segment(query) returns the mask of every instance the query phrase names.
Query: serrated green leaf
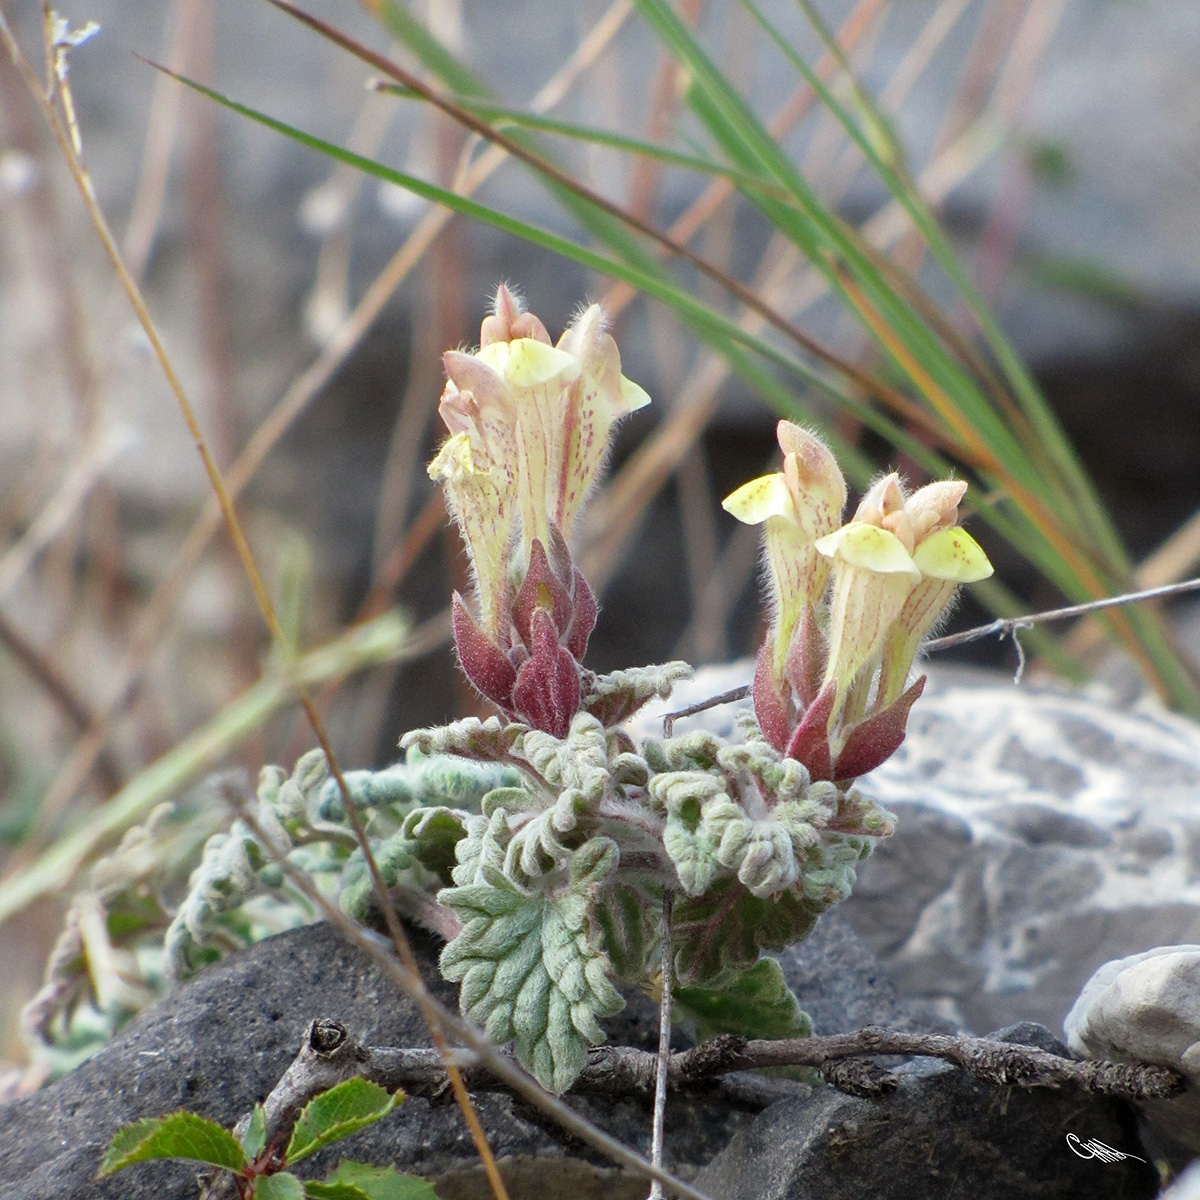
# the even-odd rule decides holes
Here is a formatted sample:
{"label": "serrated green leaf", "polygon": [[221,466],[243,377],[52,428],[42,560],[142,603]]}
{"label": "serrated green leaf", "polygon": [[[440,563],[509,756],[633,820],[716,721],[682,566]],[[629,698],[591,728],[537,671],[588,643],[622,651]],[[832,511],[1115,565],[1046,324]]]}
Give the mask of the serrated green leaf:
{"label": "serrated green leaf", "polygon": [[266,1120],[264,1108],[261,1103],[255,1105],[246,1130],[241,1139],[242,1145],[247,1158],[251,1161],[256,1160],[264,1148],[266,1139]]}
{"label": "serrated green leaf", "polygon": [[402,1089],[391,1094],[384,1088],[360,1077],[353,1077],[317,1096],[304,1107],[296,1124],[286,1152],[286,1160],[290,1164],[310,1155],[326,1145],[377,1122],[405,1099]]}
{"label": "serrated green leaf", "polygon": [[[601,935],[595,908],[596,896],[616,866],[617,848],[610,839],[597,837],[574,853],[569,880],[546,892],[525,892],[501,875],[492,874],[489,882],[442,890],[438,901],[457,913],[464,929],[444,948],[439,965],[447,980],[461,983],[460,1004],[463,1013],[480,1024],[495,1043],[514,1042],[518,1059],[547,1089],[560,1093],[568,1089],[585,1061],[588,1046],[604,1039],[598,1020],[620,1011],[624,1002],[608,977],[612,968],[600,945]],[[491,831],[498,836],[503,827],[493,820]]]}
{"label": "serrated green leaf", "polygon": [[255,1180],[252,1195],[254,1200],[304,1200],[305,1189],[299,1178],[285,1171],[259,1177]]}
{"label": "serrated green leaf", "polygon": [[[419,1177],[398,1172],[391,1166],[381,1167],[350,1161],[343,1161],[329,1177],[329,1183],[356,1188],[373,1200],[438,1200],[436,1193],[427,1181]],[[331,1195],[327,1200],[340,1200]]]}
{"label": "serrated green leaf", "polygon": [[[682,153],[660,144],[620,134],[607,129],[548,118],[528,111],[481,100],[467,95],[457,95],[446,98],[501,129],[510,124],[519,128],[554,134],[564,137],[648,157],[666,165],[676,166],[735,181],[744,188],[768,187],[780,200],[787,197],[781,188],[770,189],[760,177],[736,170],[707,157]],[[377,90],[404,99],[423,100],[416,93],[400,84],[380,84]]]}
{"label": "serrated green leaf", "polygon": [[676,986],[671,994],[676,1005],[694,1019],[698,1038],[705,1040],[723,1033],[736,1034],[750,1038],[775,1039],[806,1037],[812,1033],[811,1021],[786,983],[780,966],[774,959],[763,958],[748,970],[736,976],[722,989],[710,989]]}
{"label": "serrated green leaf", "polygon": [[305,1183],[304,1194],[307,1200],[370,1200],[368,1193],[351,1184],[345,1183],[312,1181]]}
{"label": "serrated green leaf", "polygon": [[238,1172],[248,1163],[241,1145],[229,1131],[211,1121],[190,1112],[180,1111],[163,1117],[144,1119],[122,1127],[114,1136],[97,1174],[104,1176],[138,1162],[167,1158],[185,1159],[204,1163]]}

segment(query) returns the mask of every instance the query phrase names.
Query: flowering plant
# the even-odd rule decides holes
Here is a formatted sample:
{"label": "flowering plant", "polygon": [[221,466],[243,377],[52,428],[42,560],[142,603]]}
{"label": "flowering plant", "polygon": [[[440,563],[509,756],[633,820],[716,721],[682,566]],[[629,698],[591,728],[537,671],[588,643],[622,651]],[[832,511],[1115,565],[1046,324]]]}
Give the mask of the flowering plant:
{"label": "flowering plant", "polygon": [[[741,712],[738,736],[726,740],[702,731],[636,743],[624,725],[650,698],[665,697],[691,669],[682,661],[597,674],[583,665],[598,603],[571,555],[570,537],[604,460],[613,425],[650,399],[622,374],[618,350],[594,305],[553,346],[544,325],[501,287],[475,353],[449,352],[440,410],[449,435],[428,469],[442,485],[472,563],[473,595],[452,600],[457,659],[469,681],[499,713],[406,734],[402,764],[345,777],[382,877],[402,911],[445,937],[440,970],[460,987],[460,1007],[497,1043],[513,1043],[517,1057],[545,1087],[565,1092],[604,1033],[600,1022],[623,1007],[619,983],[655,989],[668,973],[675,1009],[693,1017],[701,1036],[724,1031],[765,1038],[801,1036],[812,1029],[771,954],[805,938],[821,913],[851,892],[858,865],[893,828],[893,818],[856,786],[856,780],[896,751],[924,679],[910,680],[915,655],[959,585],[992,573],[983,552],[956,523],[966,484],[937,481],[908,495],[894,473],[877,481],[845,524],[846,484],[830,451],[817,437],[784,420],[777,426],[783,468],[735,490],[724,505],[739,520],[763,525],[772,620],[755,668],[752,711]],[[274,857],[286,854],[362,920],[374,904],[372,880],[322,751],[303,756],[290,777],[274,766],[262,771],[255,816],[210,839],[165,937],[163,971],[169,978],[197,968],[227,946],[315,916],[288,887]],[[77,979],[51,978],[29,1016],[43,1030]],[[149,876],[131,902],[146,903]]]}
{"label": "flowering plant", "polygon": [[614,421],[650,399],[621,374],[618,350],[594,305],[552,346],[543,324],[501,287],[475,354],[448,353],[441,412],[450,434],[429,470],[442,484],[472,560],[476,611],[454,596],[454,634],[462,670],[502,716],[415,731],[401,741],[411,754],[456,756],[509,767],[520,781],[486,793],[478,812],[425,807],[412,810],[400,830],[419,860],[424,829],[456,828],[455,861],[436,900],[458,923],[441,956],[442,973],[461,984],[460,1006],[497,1042],[514,1042],[518,1058],[549,1088],[566,1090],[603,1032],[598,1022],[623,1006],[617,981],[651,986],[662,969],[660,915],[669,892],[676,1003],[714,1030],[736,1008],[742,1032],[784,1037],[810,1027],[767,954],[804,938],[821,912],[850,893],[858,863],[892,830],[892,817],[852,785],[896,750],[924,679],[908,684],[915,653],[959,585],[992,573],[980,548],[955,522],[965,483],[933,483],[908,496],[894,473],[872,486],[850,522],[841,524],[847,486],[829,450],[817,438],[785,420],[777,427],[784,469],[740,487],[724,504],[739,520],[763,524],[774,619],[759,658],[742,740],[730,744],[704,732],[635,744],[621,724],[652,696],[665,696],[690,669],[680,662],[595,676],[582,663],[598,610],[591,589],[572,561],[568,538],[603,460]]}

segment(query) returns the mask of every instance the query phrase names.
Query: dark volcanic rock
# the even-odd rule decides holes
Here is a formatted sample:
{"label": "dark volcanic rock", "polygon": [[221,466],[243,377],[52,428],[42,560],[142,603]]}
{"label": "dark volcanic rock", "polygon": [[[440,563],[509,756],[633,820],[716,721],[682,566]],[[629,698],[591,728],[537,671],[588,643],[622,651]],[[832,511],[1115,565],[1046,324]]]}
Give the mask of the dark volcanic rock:
{"label": "dark volcanic rock", "polygon": [[[1099,1200],[1132,1200],[1156,1195],[1159,1180],[1153,1167],[1133,1158],[1109,1164],[1076,1156],[1065,1142],[1069,1132],[1084,1142],[1095,1138],[1127,1154],[1147,1157],[1138,1143],[1134,1113],[1124,1104],[1074,1091],[1002,1089],[976,1081],[955,1068],[922,1060],[901,1069],[899,1089],[882,1099],[859,1099],[825,1088],[771,1106],[695,1179],[697,1187],[724,1200],[941,1200],[952,1196],[981,1200],[1058,1200],[1086,1196]],[[1066,1055],[1066,1050],[1042,1027],[1025,1023],[992,1036],[1029,1045]]]}
{"label": "dark volcanic rock", "polygon": [[[201,973],[137,1019],[112,1045],[61,1081],[31,1097],[0,1108],[0,1199],[5,1200],[104,1200],[171,1200],[195,1197],[195,1168],[186,1164],[150,1164],[131,1168],[101,1183],[93,1175],[109,1140],[123,1122],[187,1108],[229,1126],[272,1088],[293,1057],[308,1021],[315,1016],[335,1017],[374,1044],[429,1045],[422,1019],[373,962],[345,943],[328,926],[313,926],[268,940]],[[476,1100],[496,1155],[505,1160],[514,1200],[522,1196],[641,1197],[646,1183],[609,1167],[578,1145],[567,1145],[534,1114],[505,1095],[480,1095]],[[785,971],[823,1033],[848,1030],[865,1023],[893,1024],[905,1017],[894,990],[861,940],[832,913],[801,948],[783,957]],[[383,1123],[311,1160],[316,1173],[343,1157],[398,1163],[402,1168],[437,1179],[442,1199],[489,1195],[458,1109],[414,1097]],[[711,1159],[754,1115],[713,1099],[693,1098],[668,1105],[668,1164],[689,1173]],[[650,1116],[641,1102],[579,1098],[572,1101],[585,1115],[642,1153],[648,1152]],[[607,1025],[611,1041],[653,1049],[657,1043],[657,1011],[649,999],[635,993],[623,1013]],[[435,979],[433,943],[417,943],[428,978]],[[438,994],[452,1005],[455,990],[438,980]]]}

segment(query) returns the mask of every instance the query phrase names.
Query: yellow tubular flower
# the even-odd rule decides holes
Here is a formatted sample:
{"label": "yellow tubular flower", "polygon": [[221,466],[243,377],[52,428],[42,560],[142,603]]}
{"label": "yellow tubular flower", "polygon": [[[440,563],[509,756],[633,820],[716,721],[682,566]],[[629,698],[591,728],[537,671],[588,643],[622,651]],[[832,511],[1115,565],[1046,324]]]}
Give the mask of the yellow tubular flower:
{"label": "yellow tubular flower", "polygon": [[919,645],[945,611],[958,586],[990,577],[995,572],[982,549],[966,531],[956,526],[938,528],[916,546],[912,559],[923,577],[909,595],[887,638],[883,649],[881,674],[876,707],[882,708],[893,702],[903,691]]}
{"label": "yellow tubular flower", "polygon": [[[598,305],[584,311],[555,347],[540,319],[522,309],[512,292],[502,285],[481,328],[481,348],[473,353],[452,350],[443,357],[448,379],[438,410],[451,436],[428,469],[445,486],[448,504],[465,537],[476,577],[483,629],[499,643],[507,645],[507,606],[512,588],[520,585],[535,538],[550,554],[553,525],[566,537],[602,465],[614,421],[649,402],[648,394],[621,375],[619,354]],[[523,552],[510,581],[509,567],[519,517]]]}
{"label": "yellow tubular flower", "polygon": [[777,439],[784,454],[783,471],[758,478],[737,489],[722,502],[726,511],[745,524],[765,524],[765,547],[774,609],[773,636],[773,665],[776,678],[781,678],[791,637],[806,607],[815,607],[825,590],[830,564],[816,551],[815,542],[837,528],[846,498],[846,483],[829,449],[818,438],[788,421],[778,422]]}
{"label": "yellow tubular flower", "polygon": [[470,434],[463,432],[449,438],[427,469],[430,477],[443,484],[448,506],[464,537],[472,565],[479,600],[482,629],[494,640],[504,640],[507,631],[500,629],[502,614],[507,612],[508,560],[516,513],[514,478],[509,470],[488,462],[486,455],[473,449]]}
{"label": "yellow tubular flower", "polygon": [[618,419],[651,403],[647,392],[621,374],[620,356],[615,342],[605,330],[605,315],[597,304],[586,309],[563,335],[557,348],[579,362],[580,373],[568,388],[558,414],[556,427],[562,432],[561,453],[554,461],[559,469],[547,497],[548,512],[566,538],[606,458],[612,427]]}

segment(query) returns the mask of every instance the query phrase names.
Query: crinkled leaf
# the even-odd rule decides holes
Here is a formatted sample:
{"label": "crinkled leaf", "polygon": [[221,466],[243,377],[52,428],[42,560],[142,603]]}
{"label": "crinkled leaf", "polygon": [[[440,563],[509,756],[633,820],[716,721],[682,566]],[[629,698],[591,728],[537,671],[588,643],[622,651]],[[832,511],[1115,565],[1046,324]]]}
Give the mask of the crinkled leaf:
{"label": "crinkled leaf", "polygon": [[[407,876],[416,876],[410,881],[418,887],[430,878],[415,859],[413,842],[399,832],[372,845],[373,855],[386,888],[392,889],[402,882],[408,882]],[[344,910],[359,920],[364,920],[376,900],[374,881],[361,850],[355,850],[341,872],[339,901]]]}
{"label": "crinkled leaf", "polygon": [[458,842],[455,849],[457,864],[452,871],[453,882],[460,888],[475,884],[489,884],[492,878],[502,878],[506,846],[509,837],[505,809],[499,808],[489,812],[485,817],[469,817],[466,822],[467,835]]}
{"label": "crinkled leaf", "polygon": [[658,946],[661,899],[632,886],[616,885],[606,895],[603,903],[596,907],[596,918],[602,934],[604,949],[617,976],[631,982],[640,982],[645,974],[648,961]]}
{"label": "crinkled leaf", "polygon": [[665,664],[615,671],[605,675],[592,676],[581,703],[583,708],[597,718],[606,727],[617,725],[626,720],[652,698],[668,698],[676,682],[691,676],[693,668],[685,662],[673,661]]}
{"label": "crinkled leaf", "polygon": [[519,723],[503,723],[495,716],[482,721],[475,717],[468,717],[444,726],[412,730],[401,738],[400,746],[407,750],[415,748],[425,755],[454,754],[480,760],[506,758],[514,745],[528,727]]}
{"label": "crinkled leaf", "polygon": [[241,1135],[241,1142],[247,1158],[251,1161],[256,1160],[263,1150],[266,1140],[266,1120],[264,1108],[261,1103],[254,1106],[246,1131]]}
{"label": "crinkled leaf", "polygon": [[776,1039],[807,1037],[813,1032],[811,1021],[788,986],[778,963],[772,958],[762,958],[749,969],[735,976],[724,988],[712,989],[677,986],[672,993],[674,1003],[694,1019],[698,1038],[705,1040],[721,1034],[735,1034],[749,1038]]}
{"label": "crinkled leaf", "polygon": [[717,855],[720,865],[735,873],[742,884],[755,896],[768,898],[795,884],[801,868],[797,861],[789,829],[781,822],[769,819],[756,820],[740,817],[725,824]]}
{"label": "crinkled leaf", "polygon": [[663,845],[675,866],[680,885],[688,896],[700,896],[708,890],[721,868],[718,853],[721,842],[721,831],[712,827],[703,817],[705,805],[695,798],[687,798],[670,813],[663,832]]}
{"label": "crinkled leaf", "polygon": [[404,1100],[402,1089],[390,1094],[385,1088],[360,1077],[354,1077],[322,1093],[305,1105],[295,1126],[286,1153],[287,1162],[293,1163],[312,1154],[325,1145],[375,1123]]}
{"label": "crinkled leaf", "polygon": [[733,972],[743,971],[758,961],[761,951],[778,951],[807,937],[818,916],[830,903],[808,898],[798,885],[768,900],[753,896],[736,879],[717,882],[704,896],[678,898],[672,916],[676,977],[682,986],[725,987]]}
{"label": "crinkled leaf", "polygon": [[140,1120],[123,1127],[113,1137],[98,1173],[104,1176],[138,1162],[166,1158],[187,1159],[239,1172],[248,1162],[242,1146],[229,1131],[211,1121],[190,1112],[180,1111],[163,1117]]}
{"label": "crinkled leaf", "polygon": [[[415,806],[476,809],[482,797],[495,787],[519,783],[521,777],[514,767],[485,761],[477,762],[450,754],[423,755],[415,748],[406,755],[406,760],[379,771],[353,771],[344,776],[357,807],[385,808],[401,816]],[[317,795],[316,816],[324,820],[344,820],[340,792],[334,779],[323,783]]]}
{"label": "crinkled leaf", "polygon": [[[483,1026],[492,1042],[514,1042],[518,1059],[546,1088],[559,1093],[567,1090],[584,1064],[588,1046],[604,1039],[598,1020],[620,1011],[624,1002],[609,979],[610,965],[602,950],[594,909],[596,895],[617,864],[617,846],[608,838],[595,838],[573,854],[568,880],[546,891],[524,891],[497,870],[480,871],[484,880],[441,891],[439,901],[453,910],[464,928],[445,948],[440,959],[443,976],[461,984],[460,1005],[463,1013]],[[489,841],[498,848],[502,814],[498,812],[480,842],[481,862]]]}
{"label": "crinkled leaf", "polygon": [[450,872],[456,860],[455,850],[458,842],[465,836],[465,812],[447,807],[429,807],[415,810],[406,817],[399,832],[411,843],[413,856],[423,866],[447,883],[450,878]]}
{"label": "crinkled leaf", "polygon": [[305,1187],[296,1176],[288,1172],[278,1172],[274,1174],[259,1177],[255,1181],[252,1195],[254,1200],[305,1200]]}
{"label": "crinkled leaf", "polygon": [[707,731],[698,730],[661,741],[649,737],[644,743],[643,752],[652,771],[658,773],[689,770],[709,770],[717,763],[717,756],[723,745],[722,741]]}
{"label": "crinkled leaf", "polygon": [[593,716],[585,712],[577,712],[572,718],[565,738],[558,738],[540,730],[530,730],[522,739],[522,750],[526,759],[545,780],[556,787],[579,787],[594,799],[599,799],[610,776],[610,753],[609,740],[602,724]]}
{"label": "crinkled leaf", "polygon": [[[350,1161],[342,1161],[329,1177],[326,1186],[338,1186],[354,1188],[372,1200],[437,1200],[437,1196],[432,1186],[422,1178],[398,1172],[391,1166],[381,1167]],[[312,1191],[312,1185],[308,1185],[310,1190],[309,1194],[322,1200],[340,1200],[340,1197]]]}
{"label": "crinkled leaf", "polygon": [[688,896],[703,896],[723,869],[719,851],[726,829],[732,821],[745,820],[743,810],[726,794],[727,780],[715,773],[694,770],[667,772],[655,776],[650,784],[651,796],[666,809],[667,818],[663,834],[663,845],[675,866],[681,887]]}

